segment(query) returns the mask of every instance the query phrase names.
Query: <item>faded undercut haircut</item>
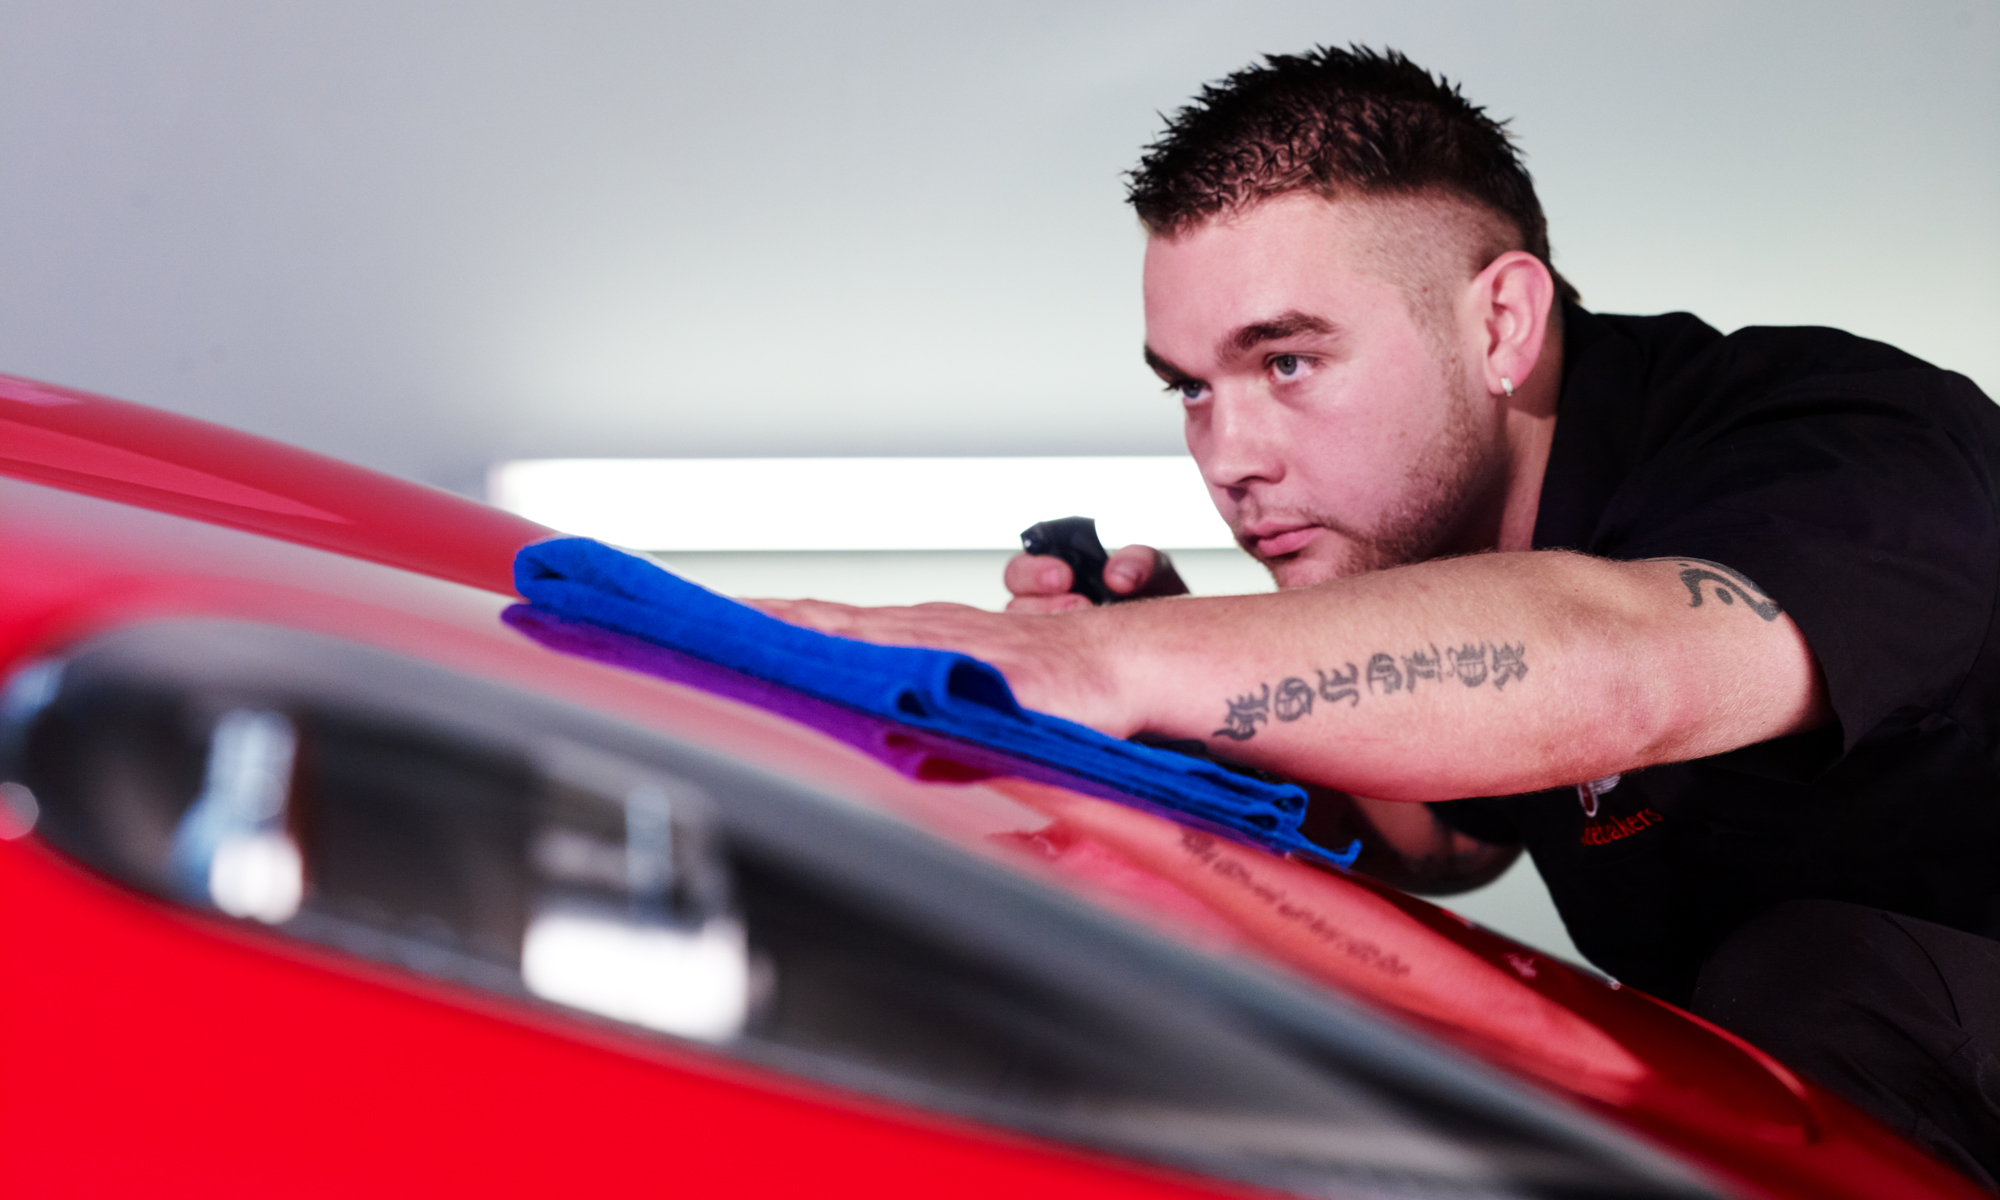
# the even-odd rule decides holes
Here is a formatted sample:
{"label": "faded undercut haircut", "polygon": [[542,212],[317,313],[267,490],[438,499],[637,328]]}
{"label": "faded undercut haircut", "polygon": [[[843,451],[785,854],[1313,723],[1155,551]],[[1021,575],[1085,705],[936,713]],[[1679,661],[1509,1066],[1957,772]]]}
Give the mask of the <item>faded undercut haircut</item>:
{"label": "faded undercut haircut", "polygon": [[1357,46],[1346,49],[1320,47],[1301,55],[1276,55],[1203,88],[1196,100],[1175,114],[1129,176],[1128,198],[1150,234],[1173,237],[1211,219],[1239,212],[1272,197],[1306,190],[1329,200],[1357,198],[1457,201],[1497,220],[1480,221],[1473,274],[1504,251],[1522,249],[1550,268],[1560,299],[1575,303],[1579,293],[1552,265],[1546,220],[1528,172],[1502,121],[1467,101],[1457,87],[1396,53]]}

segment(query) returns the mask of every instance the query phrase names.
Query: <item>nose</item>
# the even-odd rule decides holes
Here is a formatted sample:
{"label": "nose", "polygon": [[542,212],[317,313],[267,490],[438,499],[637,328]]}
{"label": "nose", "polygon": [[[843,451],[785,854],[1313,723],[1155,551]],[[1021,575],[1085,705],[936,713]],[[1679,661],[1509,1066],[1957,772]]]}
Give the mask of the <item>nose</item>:
{"label": "nose", "polygon": [[1189,420],[1188,435],[1191,450],[1210,486],[1227,493],[1231,500],[1240,502],[1254,486],[1279,483],[1285,475],[1282,432],[1275,407],[1252,390],[1218,389],[1201,418]]}

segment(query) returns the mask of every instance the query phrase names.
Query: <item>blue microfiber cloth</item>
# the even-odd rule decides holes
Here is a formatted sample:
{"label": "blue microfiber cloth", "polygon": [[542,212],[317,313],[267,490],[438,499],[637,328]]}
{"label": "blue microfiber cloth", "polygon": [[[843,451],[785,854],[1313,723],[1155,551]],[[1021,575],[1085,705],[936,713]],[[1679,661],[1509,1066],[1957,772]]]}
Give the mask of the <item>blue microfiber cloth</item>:
{"label": "blue microfiber cloth", "polygon": [[1252,778],[1203,759],[1115,739],[1072,722],[1021,707],[998,669],[968,656],[943,650],[879,645],[805,630],[695,585],[646,560],[586,538],[560,538],[525,546],[515,558],[515,587],[536,609],[615,630],[847,708],[1016,756],[1195,818],[1277,852],[1304,851],[1348,866],[1359,851],[1359,842],[1338,855],[1309,841],[1298,831],[1307,800],[1301,788]]}

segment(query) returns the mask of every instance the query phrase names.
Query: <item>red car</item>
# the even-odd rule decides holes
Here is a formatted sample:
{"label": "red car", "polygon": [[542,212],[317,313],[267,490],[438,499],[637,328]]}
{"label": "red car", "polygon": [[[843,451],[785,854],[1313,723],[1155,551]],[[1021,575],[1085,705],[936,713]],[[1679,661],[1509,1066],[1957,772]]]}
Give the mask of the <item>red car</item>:
{"label": "red car", "polygon": [[120,401],[0,376],[0,1127],[0,1191],[7,1195],[629,1195],[1543,1197],[1951,1197],[1983,1194],[1866,1117],[1691,1016],[1358,876],[1273,855],[1137,807],[951,759],[886,726],[877,755],[740,693],[602,664],[504,619],[515,550],[552,532],[483,506],[259,439]]}

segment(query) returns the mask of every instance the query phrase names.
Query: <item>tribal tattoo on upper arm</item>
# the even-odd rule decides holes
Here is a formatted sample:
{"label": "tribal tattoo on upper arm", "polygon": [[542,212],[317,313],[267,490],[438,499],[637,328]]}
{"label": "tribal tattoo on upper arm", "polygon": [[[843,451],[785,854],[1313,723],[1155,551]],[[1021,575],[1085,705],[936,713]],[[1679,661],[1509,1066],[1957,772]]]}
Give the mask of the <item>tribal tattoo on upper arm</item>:
{"label": "tribal tattoo on upper arm", "polygon": [[1681,567],[1679,578],[1688,591],[1690,598],[1689,607],[1702,607],[1705,602],[1703,591],[1705,585],[1711,587],[1713,597],[1725,606],[1732,606],[1739,600],[1765,622],[1775,621],[1782,612],[1781,607],[1744,576],[1721,564],[1706,560],[1687,558],[1659,558],[1645,561],[1674,562]]}
{"label": "tribal tattoo on upper arm", "polygon": [[1430,643],[1396,655],[1382,650],[1369,655],[1364,665],[1354,662],[1312,669],[1313,680],[1295,675],[1227,700],[1224,721],[1210,736],[1246,742],[1271,721],[1290,723],[1311,715],[1316,705],[1357,707],[1367,698],[1414,695],[1420,688],[1448,687],[1454,681],[1468,690],[1489,686],[1498,693],[1526,677],[1528,670],[1523,643],[1481,641],[1441,647]]}

